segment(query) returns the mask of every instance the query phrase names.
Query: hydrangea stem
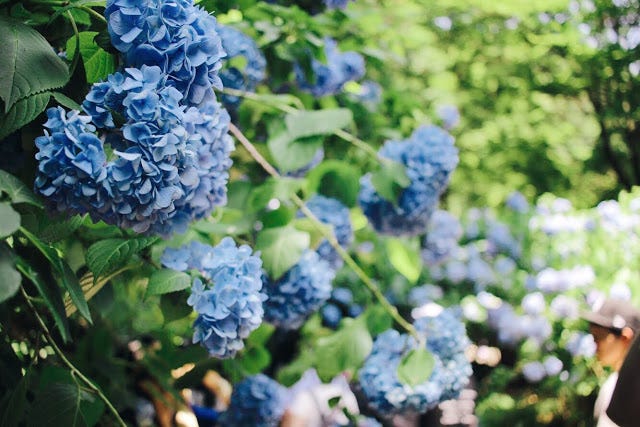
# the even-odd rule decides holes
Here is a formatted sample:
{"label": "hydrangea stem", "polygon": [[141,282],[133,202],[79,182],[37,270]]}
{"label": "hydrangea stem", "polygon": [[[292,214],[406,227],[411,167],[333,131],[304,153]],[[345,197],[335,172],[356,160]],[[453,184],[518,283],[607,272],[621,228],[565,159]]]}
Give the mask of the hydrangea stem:
{"label": "hydrangea stem", "polygon": [[110,401],[96,385],[72,364],[57,345],[44,321],[35,308],[32,303],[29,296],[22,286],[21,291],[28,305],[35,316],[43,332],[45,339],[60,359],[69,369],[74,377],[76,377],[86,384],[90,391],[94,393],[102,400],[112,413],[119,425],[126,427],[126,424]]}
{"label": "hydrangea stem", "polygon": [[[344,261],[356,274],[385,309],[399,325],[419,341],[421,340],[414,327],[399,314],[396,307],[391,304],[385,297],[378,287],[373,281],[362,269],[352,257],[342,248],[333,234],[326,231],[319,219],[309,210],[304,201],[295,194],[291,196],[292,201],[299,207],[302,213],[310,219],[318,231],[323,235]],[[275,178],[280,178],[281,176],[278,172],[258,151],[255,147],[234,124],[229,124],[230,131],[249,153],[257,163],[259,163],[268,174]]]}

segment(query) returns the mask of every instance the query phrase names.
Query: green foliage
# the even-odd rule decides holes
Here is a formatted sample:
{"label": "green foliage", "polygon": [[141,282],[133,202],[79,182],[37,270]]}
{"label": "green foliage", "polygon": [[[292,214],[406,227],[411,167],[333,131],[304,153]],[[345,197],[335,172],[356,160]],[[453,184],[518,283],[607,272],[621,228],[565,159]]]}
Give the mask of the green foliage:
{"label": "green foliage", "polygon": [[20,225],[20,215],[12,208],[10,204],[6,203],[0,203],[0,238],[3,238],[12,234],[19,229]]}
{"label": "green foliage", "polygon": [[183,272],[167,269],[163,269],[154,272],[149,279],[146,295],[158,295],[182,290],[191,286],[191,279],[189,275]]}
{"label": "green foliage", "polygon": [[100,241],[95,243],[88,248],[86,254],[86,260],[88,268],[93,272],[95,280],[112,272],[118,268],[130,262],[135,255],[158,240],[155,236],[148,238],[124,239],[109,239]]}
{"label": "green foliage", "polygon": [[321,338],[317,341],[314,354],[315,360],[314,366],[316,367],[318,374],[323,381],[327,381],[344,371],[351,375],[355,375],[357,370],[362,364],[371,351],[373,345],[373,341],[367,327],[364,317],[360,317],[354,320],[352,319],[344,319],[339,330],[329,336]]}
{"label": "green foliage", "polygon": [[409,186],[410,181],[406,174],[405,166],[395,161],[384,161],[381,165],[379,169],[371,174],[371,182],[376,191],[385,199],[397,206],[401,195],[404,189]]}
{"label": "green foliage", "polygon": [[37,394],[28,417],[28,426],[39,426],[50,423],[54,425],[61,425],[73,427],[88,426],[94,426],[102,411],[103,403],[94,396],[81,388],[78,384],[57,383],[53,383],[40,390]]}
{"label": "green foliage", "polygon": [[0,68],[0,97],[4,102],[4,114],[6,115],[9,111],[18,101],[41,92],[61,87],[67,83],[69,76],[67,68],[63,61],[57,56],[51,46],[41,34],[18,21],[0,15],[0,39],[4,41],[0,47],[0,55],[3,59]]}
{"label": "green foliage", "polygon": [[277,280],[292,267],[297,263],[304,251],[310,247],[310,237],[308,233],[296,229],[292,226],[270,228],[263,231],[258,237],[255,244],[256,250],[261,251],[261,258],[263,262],[263,267],[267,272],[272,280]]}
{"label": "green foliage", "polygon": [[0,170],[0,192],[5,193],[12,203],[26,203],[38,207],[42,206],[40,202],[33,193],[22,181],[3,170]]}
{"label": "green foliage", "polygon": [[76,44],[79,44],[80,52],[83,62],[86,75],[86,79],[88,83],[95,83],[106,79],[108,75],[115,71],[116,61],[114,57],[96,44],[95,39],[99,32],[80,32],[79,37],[73,36],[67,43],[67,54],[69,58],[73,58],[76,54]]}
{"label": "green foliage", "polygon": [[412,387],[427,381],[431,375],[435,364],[435,359],[431,353],[425,348],[417,348],[409,351],[401,360],[397,368],[397,375],[401,383],[408,385]]}
{"label": "green foliage", "polygon": [[397,238],[388,238],[385,242],[386,249],[389,260],[394,267],[399,272],[412,283],[416,283],[420,276],[422,269],[422,260],[420,254],[419,248],[415,245]]}

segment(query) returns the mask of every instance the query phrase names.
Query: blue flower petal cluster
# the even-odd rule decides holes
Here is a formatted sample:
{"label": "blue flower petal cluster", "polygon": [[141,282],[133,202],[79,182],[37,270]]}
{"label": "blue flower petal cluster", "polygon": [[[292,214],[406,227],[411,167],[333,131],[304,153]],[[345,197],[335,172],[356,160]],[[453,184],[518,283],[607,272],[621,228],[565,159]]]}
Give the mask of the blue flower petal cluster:
{"label": "blue flower petal cluster", "polygon": [[[339,201],[335,199],[319,195],[316,195],[305,203],[309,209],[321,222],[332,226],[334,235],[341,247],[346,248],[351,244],[353,238],[353,232],[348,208]],[[337,252],[330,244],[327,240],[323,240],[316,250],[322,259],[328,262],[331,267],[336,270],[342,267],[343,261]],[[298,217],[304,216],[302,212],[298,212]]]}
{"label": "blue flower petal cluster", "polygon": [[456,106],[452,105],[441,105],[437,110],[438,116],[442,122],[444,128],[448,130],[455,129],[453,128],[457,127],[460,121],[460,114]]}
{"label": "blue flower petal cluster", "polygon": [[453,310],[445,310],[436,317],[419,319],[415,325],[418,331],[426,335],[427,341],[426,346],[433,354],[435,361],[434,369],[428,380],[415,386],[409,386],[400,382],[397,375],[397,367],[407,353],[418,345],[413,337],[393,330],[388,330],[377,337],[372,350],[359,373],[360,384],[370,406],[381,414],[386,415],[401,413],[421,413],[435,406],[441,401],[456,398],[467,384],[472,373],[471,365],[463,352],[470,343],[463,324]]}
{"label": "blue flower petal cluster", "polygon": [[421,253],[424,261],[428,266],[432,266],[437,265],[447,260],[458,246],[458,242],[462,236],[463,232],[463,228],[458,219],[446,211],[442,210],[436,210],[433,214],[427,227],[427,233],[424,242],[424,246]]}
{"label": "blue flower petal cluster", "polygon": [[171,83],[184,97],[184,101],[192,106],[216,100],[212,87],[221,88],[222,84],[218,74],[221,64],[221,59],[226,55],[216,28],[216,19],[203,9],[194,5],[192,0],[107,0],[105,13],[112,44],[122,53],[128,66],[140,67],[144,64],[159,66],[168,77]]}
{"label": "blue flower petal cluster", "polygon": [[197,242],[177,249],[167,248],[160,259],[164,266],[180,271],[195,269],[202,273],[205,283],[199,278],[194,280],[191,294],[187,302],[199,314],[194,324],[194,342],[200,342],[208,350],[210,355],[219,358],[229,358],[235,356],[236,352],[244,348],[243,340],[261,324],[264,312],[263,307],[264,295],[262,291],[262,263],[259,257],[252,254],[251,248],[246,245],[237,246],[231,237],[225,237],[217,246],[213,247]]}
{"label": "blue flower petal cluster", "polygon": [[363,77],[365,73],[365,63],[363,58],[360,54],[351,51],[347,52],[338,52],[336,41],[329,38],[325,38],[325,54],[327,63],[326,65],[314,59],[312,61],[311,66],[315,80],[315,82],[308,82],[303,69],[298,65],[295,66],[296,80],[301,90],[311,93],[314,96],[319,98],[327,95],[332,95],[341,92],[345,83],[357,80]]}
{"label": "blue flower petal cluster", "polygon": [[458,162],[458,152],[454,145],[454,138],[441,128],[434,126],[422,126],[415,131],[408,140],[400,141],[387,141],[379,152],[380,156],[400,163],[405,166],[410,185],[402,192],[396,206],[376,192],[372,184],[370,175],[365,175],[361,180],[361,189],[359,195],[359,203],[374,228],[380,233],[392,235],[419,235],[425,232],[430,219],[437,206],[439,197],[448,185],[450,177]]}
{"label": "blue flower petal cluster", "polygon": [[[36,158],[41,162],[35,186],[37,191],[48,198],[52,208],[73,213],[89,213],[92,218],[142,233],[168,236],[175,232],[184,232],[190,222],[208,216],[215,206],[225,205],[232,139],[227,134],[230,116],[215,100],[211,85],[221,87],[217,73],[224,55],[216,28],[216,20],[203,10],[194,6],[192,0],[108,0],[105,11],[112,42],[123,54],[124,69],[110,75],[107,80],[94,85],[82,104],[90,119],[73,112],[69,117],[82,117],[74,120],[60,120],[64,110],[50,110],[49,117],[57,117],[44,124],[50,131],[38,139],[40,150]],[[82,166],[82,173],[75,172],[65,165],[70,162]],[[61,177],[54,164],[67,172]],[[100,138],[94,132],[97,128],[102,134]],[[79,122],[85,123],[80,131]]]}
{"label": "blue flower petal cluster", "polygon": [[265,291],[268,298],[264,305],[265,313],[265,320],[277,326],[288,329],[298,329],[310,315],[321,307],[331,296],[332,283],[335,273],[326,261],[320,258],[317,252],[307,249],[302,255],[299,261],[279,279],[274,281],[264,276]]}
{"label": "blue flower petal cluster", "polygon": [[[227,54],[227,61],[237,57],[242,57],[245,61],[245,66],[241,69],[232,65],[225,66],[219,73],[221,79],[224,87],[244,91],[254,91],[256,87],[265,77],[266,61],[264,56],[253,39],[233,27],[217,24],[217,31],[221,39],[223,48]],[[240,104],[241,98],[232,95],[224,94],[222,97],[223,104],[228,108],[235,108]]]}
{"label": "blue flower petal cluster", "polygon": [[105,166],[106,156],[102,147],[102,143],[94,133],[95,128],[90,122],[92,118],[80,114],[76,110],[66,113],[62,107],[48,109],[45,135],[36,138],[35,143],[39,151],[36,155],[38,170],[34,186],[36,191],[44,196],[47,203],[58,210],[72,213],[83,213],[92,209],[102,209],[105,203],[98,196],[107,177]]}
{"label": "blue flower petal cluster", "polygon": [[[112,74],[107,81],[94,86],[82,105],[91,118],[71,112],[68,119],[62,120],[65,111],[60,108],[48,110],[50,119],[45,125],[51,132],[37,139],[40,150],[36,157],[40,164],[35,186],[37,191],[44,195],[57,210],[78,213],[89,213],[93,219],[132,229],[136,232],[168,236],[174,232],[184,232],[190,222],[208,215],[214,207],[226,204],[226,186],[233,144],[227,131],[230,120],[228,114],[216,102],[208,103],[198,108],[181,105],[181,92],[169,84],[167,75],[158,67],[144,65],[140,69],[132,68]],[[85,174],[75,181],[69,178],[61,180],[60,169],[51,168],[53,158],[58,165],[62,160],[60,152],[74,157],[74,162],[83,166]],[[103,143],[94,133],[96,125],[108,131],[105,140],[113,150],[113,159],[107,160]],[[120,131],[111,130],[114,126],[113,113],[126,119]],[[71,143],[75,148],[64,150]]]}
{"label": "blue flower petal cluster", "polygon": [[219,425],[230,427],[246,427],[250,426],[263,427],[277,427],[291,399],[289,390],[275,381],[262,374],[247,378],[234,386],[229,407],[221,416]]}

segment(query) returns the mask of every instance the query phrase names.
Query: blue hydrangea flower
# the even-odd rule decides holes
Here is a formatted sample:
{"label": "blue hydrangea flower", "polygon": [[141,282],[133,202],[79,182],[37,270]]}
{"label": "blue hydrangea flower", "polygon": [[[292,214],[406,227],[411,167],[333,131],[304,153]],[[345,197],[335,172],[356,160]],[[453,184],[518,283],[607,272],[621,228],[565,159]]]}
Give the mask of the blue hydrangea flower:
{"label": "blue hydrangea flower", "polygon": [[383,415],[412,412],[421,413],[433,407],[441,401],[458,397],[461,390],[468,384],[472,371],[471,365],[464,353],[470,342],[466,334],[464,325],[453,309],[445,309],[438,316],[419,318],[414,325],[418,332],[426,336],[426,347],[434,355],[435,363],[433,371],[428,380],[413,387],[400,383],[397,374],[397,368],[402,359],[411,349],[415,349],[417,345],[416,341],[408,335],[403,335],[394,330],[387,331],[378,336],[371,352],[359,373],[360,382],[364,393],[371,407]]}
{"label": "blue hydrangea flower", "polygon": [[551,355],[546,357],[543,362],[545,370],[547,376],[553,376],[558,374],[562,371],[563,367],[562,361],[555,356]]}
{"label": "blue hydrangea flower", "polygon": [[471,343],[466,333],[465,327],[457,310],[449,308],[444,310],[436,316],[432,317],[422,317],[415,320],[414,326],[427,337],[427,348],[442,359],[447,360],[452,358],[458,354],[462,354]]}
{"label": "blue hydrangea flower", "polygon": [[[230,153],[233,149],[232,140],[227,133],[230,117],[216,102],[206,103],[199,107],[187,107],[181,104],[182,94],[168,82],[168,78],[158,66],[143,66],[114,73],[104,82],[94,85],[82,106],[97,126],[106,130],[105,142],[113,149],[112,159],[107,159],[102,142],[92,133],[95,129],[86,118],[80,120],[84,125],[80,129],[78,120],[60,121],[59,116],[63,110],[50,110],[57,120],[47,122],[46,126],[54,133],[40,138],[41,152],[36,156],[42,165],[36,181],[36,190],[50,199],[57,209],[90,214],[93,219],[132,229],[137,232],[167,236],[175,232],[184,232],[189,223],[210,214],[214,207],[226,204],[226,185],[231,164]],[[51,169],[49,158],[52,152],[60,153],[70,137],[76,139],[81,132],[83,140],[66,153],[78,153],[79,144],[90,144],[93,166],[100,166],[103,170],[89,171],[97,181],[89,191],[88,182],[60,181],[58,169]],[[113,113],[125,120],[120,133],[109,130],[114,126]],[[56,192],[51,185],[59,187]]]}
{"label": "blue hydrangea flower", "polygon": [[584,357],[586,358],[594,356],[596,351],[596,344],[594,340],[592,335],[588,333],[577,332],[573,332],[566,343],[565,348],[570,352],[573,357]]}
{"label": "blue hydrangea flower", "polygon": [[[221,79],[224,87],[245,91],[254,91],[257,85],[265,78],[266,60],[254,40],[240,31],[232,27],[218,24],[217,30],[222,42],[222,46],[227,54],[226,62],[237,57],[242,57],[245,61],[245,66],[241,69],[231,65],[226,65],[219,73]],[[224,94],[221,99],[225,106],[235,108],[239,105],[241,98],[232,95]]]}
{"label": "blue hydrangea flower", "polygon": [[377,82],[370,80],[365,80],[360,85],[360,89],[358,93],[352,95],[353,98],[362,104],[371,111],[374,111],[377,106],[378,106],[382,99],[382,88]]}
{"label": "blue hydrangea flower", "polygon": [[553,299],[550,304],[550,309],[553,314],[558,317],[564,319],[575,319],[579,317],[579,307],[578,303],[574,298],[561,294]]}
{"label": "blue hydrangea flower", "polygon": [[456,106],[452,105],[441,105],[437,110],[438,116],[442,122],[444,128],[448,130],[454,129],[459,124],[460,120],[460,114]]}
{"label": "blue hydrangea flower", "polygon": [[263,316],[263,302],[265,297],[262,291],[261,267],[262,263],[259,257],[252,254],[251,248],[246,245],[237,246],[231,237],[226,237],[215,247],[195,242],[182,248],[165,250],[161,259],[163,265],[181,271],[198,269],[206,282],[198,278],[194,280],[191,294],[187,302],[199,314],[194,325],[193,342],[200,342],[208,350],[210,355],[219,358],[235,357],[236,352],[244,348],[243,340],[261,324]]}
{"label": "blue hydrangea flower", "polygon": [[438,356],[434,354],[435,366],[430,378],[426,381],[413,387],[401,383],[397,374],[397,368],[403,357],[410,350],[416,348],[417,344],[413,338],[393,330],[388,330],[379,335],[375,340],[372,351],[365,361],[358,374],[361,387],[369,406],[377,412],[383,415],[388,415],[402,413],[422,413],[438,404],[441,400],[442,392],[442,386],[439,381],[439,376],[442,369],[442,362]]}
{"label": "blue hydrangea flower", "polygon": [[517,191],[514,191],[507,197],[506,202],[507,207],[515,212],[523,214],[528,212],[530,208],[529,204],[525,196],[521,193]]}
{"label": "blue hydrangea flower", "polygon": [[194,5],[192,0],[107,0],[105,13],[112,45],[123,53],[127,66],[157,65],[168,77],[169,81],[184,97],[184,101],[190,105],[198,105],[216,100],[212,87],[221,88],[222,84],[218,74],[221,64],[221,60],[225,55],[220,38],[216,30],[216,19],[203,9]]}
{"label": "blue hydrangea flower", "polygon": [[359,195],[359,203],[374,228],[380,233],[394,235],[419,235],[425,232],[429,221],[438,204],[438,199],[448,184],[451,175],[458,162],[458,152],[454,145],[454,140],[447,132],[437,126],[422,126],[413,133],[410,138],[404,141],[387,141],[379,152],[380,156],[401,163],[405,166],[410,185],[402,192],[396,206],[378,194],[371,183],[371,175],[365,175],[361,180],[361,189]]}
{"label": "blue hydrangea flower", "polygon": [[39,151],[36,155],[38,166],[35,184],[35,191],[43,195],[51,208],[60,212],[77,213],[81,214],[93,209],[104,209],[106,202],[98,196],[107,177],[106,158],[101,140],[94,135],[95,127],[90,123],[91,118],[80,114],[76,111],[65,112],[62,107],[48,108],[45,135],[36,138],[35,143]]}
{"label": "blue hydrangea flower", "polygon": [[246,427],[250,426],[263,427],[278,427],[285,411],[291,400],[291,396],[289,390],[263,374],[259,374],[247,378],[234,386],[229,407],[221,416],[219,425],[230,427]]}
{"label": "blue hydrangea flower", "polygon": [[[346,248],[350,245],[353,239],[353,233],[348,208],[339,201],[335,199],[319,195],[316,195],[306,202],[306,205],[319,221],[332,226],[334,235],[341,247]],[[328,262],[331,267],[336,270],[343,266],[343,260],[334,248],[330,244],[327,240],[323,240],[319,245],[316,250],[322,259]],[[298,212],[298,217],[303,217],[302,212]]]}
{"label": "blue hydrangea flower", "polygon": [[337,49],[337,44],[333,39],[325,38],[325,54],[327,62],[326,65],[314,59],[312,60],[311,67],[315,78],[315,82],[308,82],[304,72],[300,66],[296,64],[295,69],[296,80],[301,90],[311,93],[314,97],[321,97],[336,94],[342,91],[344,84],[348,82],[357,80],[364,76],[365,72],[365,65],[363,57],[355,52],[339,52]]}
{"label": "blue hydrangea flower", "polygon": [[539,315],[543,313],[546,307],[546,303],[543,294],[540,292],[534,292],[523,297],[521,304],[523,311],[527,314],[534,315]]}
{"label": "blue hydrangea flower", "polygon": [[462,237],[463,229],[458,219],[446,211],[442,210],[436,210],[433,214],[427,227],[425,240],[422,252],[422,257],[425,263],[429,266],[437,265],[447,260],[458,246],[458,240]]}
{"label": "blue hydrangea flower", "polygon": [[265,320],[277,326],[288,329],[298,329],[310,315],[321,307],[329,298],[331,294],[331,283],[335,274],[326,261],[322,260],[316,251],[306,250],[302,255],[299,261],[279,279],[274,281],[264,276],[265,291],[268,298],[264,305],[265,311]]}

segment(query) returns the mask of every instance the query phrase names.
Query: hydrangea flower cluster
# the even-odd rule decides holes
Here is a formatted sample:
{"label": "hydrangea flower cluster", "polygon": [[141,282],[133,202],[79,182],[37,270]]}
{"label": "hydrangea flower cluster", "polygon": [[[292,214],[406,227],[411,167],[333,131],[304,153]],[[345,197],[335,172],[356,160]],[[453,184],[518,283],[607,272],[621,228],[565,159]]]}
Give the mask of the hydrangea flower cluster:
{"label": "hydrangea flower cluster", "polygon": [[360,315],[363,311],[362,306],[353,302],[353,295],[350,289],[338,287],[333,289],[331,296],[327,303],[321,308],[322,321],[323,325],[333,329],[337,328],[341,319],[346,316],[349,317],[354,318]]}
{"label": "hydrangea flower cluster", "polygon": [[[306,202],[306,205],[309,209],[321,222],[332,226],[334,235],[341,247],[346,248],[351,244],[353,238],[353,232],[348,208],[339,201],[335,199],[319,195],[316,195]],[[337,252],[330,244],[327,240],[323,240],[316,250],[322,259],[328,262],[331,267],[336,270],[342,267],[343,261]],[[302,212],[298,212],[298,217],[303,217]]]}
{"label": "hydrangea flower cluster", "polygon": [[[397,368],[402,359],[411,349],[415,349],[417,345],[416,341],[408,335],[391,330],[382,333],[375,340],[372,351],[359,372],[360,384],[370,406],[383,416],[399,413],[421,413],[435,406],[441,401],[457,397],[467,383],[472,373],[471,365],[464,355],[464,350],[469,343],[463,324],[450,310],[444,310],[438,317],[420,320],[416,327],[421,332],[427,332],[427,348],[433,353],[435,364],[433,371],[428,380],[415,386],[409,386],[400,382],[397,375]],[[457,332],[454,338],[450,332],[449,327]]]}
{"label": "hydrangea flower cluster", "polygon": [[[488,307],[488,323],[490,327],[497,331],[498,339],[501,343],[511,346],[518,344],[521,340],[528,339],[540,346],[552,335],[552,326],[549,321],[542,313],[534,314],[517,314],[513,306],[506,302],[498,300],[498,304]],[[539,307],[536,306],[537,298],[533,298],[531,305],[534,306],[534,311],[538,311]]]}
{"label": "hydrangea flower cluster", "polygon": [[[112,43],[123,53],[126,68],[109,76],[107,80],[94,85],[82,105],[89,118],[74,111],[66,114],[62,108],[49,109],[45,135],[37,138],[39,166],[35,184],[36,191],[45,196],[52,209],[73,213],[89,213],[93,220],[130,228],[137,232],[167,236],[175,232],[184,232],[189,222],[206,216],[216,207],[226,203],[226,186],[233,144],[228,134],[229,116],[216,101],[210,86],[219,84],[217,72],[223,53],[215,27],[215,19],[188,1],[147,0],[143,1],[109,0],[106,11]],[[107,157],[104,143],[111,146],[113,154]],[[104,142],[94,133],[97,129],[104,133]]]}
{"label": "hydrangea flower cluster", "polygon": [[563,370],[563,362],[555,356],[551,355],[546,357],[543,362],[537,361],[532,361],[523,365],[522,370],[522,374],[529,383],[537,383],[541,381],[546,377],[558,375]]}
{"label": "hydrangea flower cluster", "polygon": [[454,250],[458,247],[458,240],[462,237],[463,229],[458,219],[446,211],[442,210],[436,210],[433,214],[429,222],[423,248],[421,254],[426,265],[433,266],[441,263],[449,258]]}
{"label": "hydrangea flower cluster", "polygon": [[366,80],[361,83],[359,92],[352,95],[353,98],[359,102],[361,102],[365,107],[373,112],[380,103],[382,99],[382,87],[377,82],[370,80]]}
{"label": "hydrangea flower cluster", "polygon": [[216,20],[205,10],[194,5],[192,0],[107,0],[105,14],[108,24],[108,29],[113,46],[123,54],[125,63],[129,66],[138,68],[144,65],[154,65],[160,67],[171,83],[184,97],[185,102],[191,105],[200,105],[205,102],[216,101],[212,87],[223,88],[218,72],[222,64],[221,59],[226,55],[216,28]]}
{"label": "hydrangea flower cluster", "polygon": [[199,278],[195,279],[192,286],[192,292],[187,302],[198,314],[194,327],[193,341],[202,343],[212,356],[220,358],[232,357],[244,347],[243,340],[261,324],[264,312],[263,307],[264,295],[262,291],[261,269],[262,263],[259,257],[252,254],[251,248],[246,245],[237,246],[230,237],[225,237],[217,246],[213,247],[197,242],[192,243],[177,249],[167,248],[161,258],[162,265],[179,271],[198,270],[207,284]]}
{"label": "hydrangea flower cluster", "polygon": [[265,315],[265,320],[277,326],[287,329],[295,329],[300,327],[310,314],[318,310],[330,297],[332,288],[331,284],[335,274],[327,262],[323,260],[317,252],[307,249],[302,255],[299,261],[280,278],[274,281],[264,275],[263,279],[266,293],[268,298],[264,305]]}
{"label": "hydrangea flower cluster", "polygon": [[596,349],[596,345],[592,335],[588,333],[578,332],[573,332],[570,336],[566,343],[565,347],[570,353],[574,357],[591,357],[595,355]]}
{"label": "hydrangea flower cluster", "polygon": [[443,105],[437,108],[437,114],[442,122],[444,128],[448,130],[455,129],[453,128],[457,127],[460,121],[460,114],[458,108],[454,105]]}
{"label": "hydrangea flower cluster", "polygon": [[350,0],[324,0],[325,6],[329,9],[345,9]]}
{"label": "hydrangea flower cluster", "polygon": [[385,199],[377,193],[371,182],[371,175],[365,175],[361,180],[361,189],[359,195],[359,203],[374,228],[380,233],[394,235],[418,235],[424,233],[431,217],[437,206],[439,197],[448,185],[450,177],[458,162],[458,152],[454,145],[454,138],[441,128],[434,126],[421,126],[405,141],[387,141],[379,151],[381,157],[401,163],[405,166],[410,185],[404,189],[396,205]]}
{"label": "hydrangea flower cluster", "polygon": [[229,407],[220,417],[219,425],[234,427],[258,426],[265,427],[278,427],[285,411],[291,400],[291,396],[289,390],[270,378],[262,374],[247,378],[234,386]]}
{"label": "hydrangea flower cluster", "polygon": [[319,98],[327,95],[333,95],[341,92],[345,83],[357,80],[364,76],[365,72],[365,63],[363,58],[360,54],[351,51],[347,52],[338,52],[336,41],[329,38],[325,38],[325,56],[327,61],[326,65],[315,59],[312,60],[311,67],[315,78],[315,82],[308,81],[301,66],[296,65],[295,70],[296,80],[301,90],[311,93],[314,96]]}
{"label": "hydrangea flower cluster", "polygon": [[524,214],[528,212],[530,208],[529,204],[525,196],[521,193],[517,191],[513,191],[507,198],[505,203],[507,207],[517,213]]}
{"label": "hydrangea flower cluster", "polygon": [[[225,88],[228,88],[245,91],[254,91],[257,85],[265,78],[266,62],[264,56],[252,38],[246,35],[242,32],[232,27],[223,25],[217,25],[217,31],[221,39],[223,48],[227,55],[227,60],[231,60],[239,56],[245,60],[245,66],[241,69],[229,63],[218,73]],[[237,108],[242,99],[225,93],[222,97],[222,101],[227,108]]]}
{"label": "hydrangea flower cluster", "polygon": [[545,268],[536,275],[535,280],[535,287],[544,293],[560,292],[564,292],[570,289],[580,288],[592,285],[595,281],[595,274],[592,267],[588,265],[580,265],[567,269],[557,270],[550,268]]}

